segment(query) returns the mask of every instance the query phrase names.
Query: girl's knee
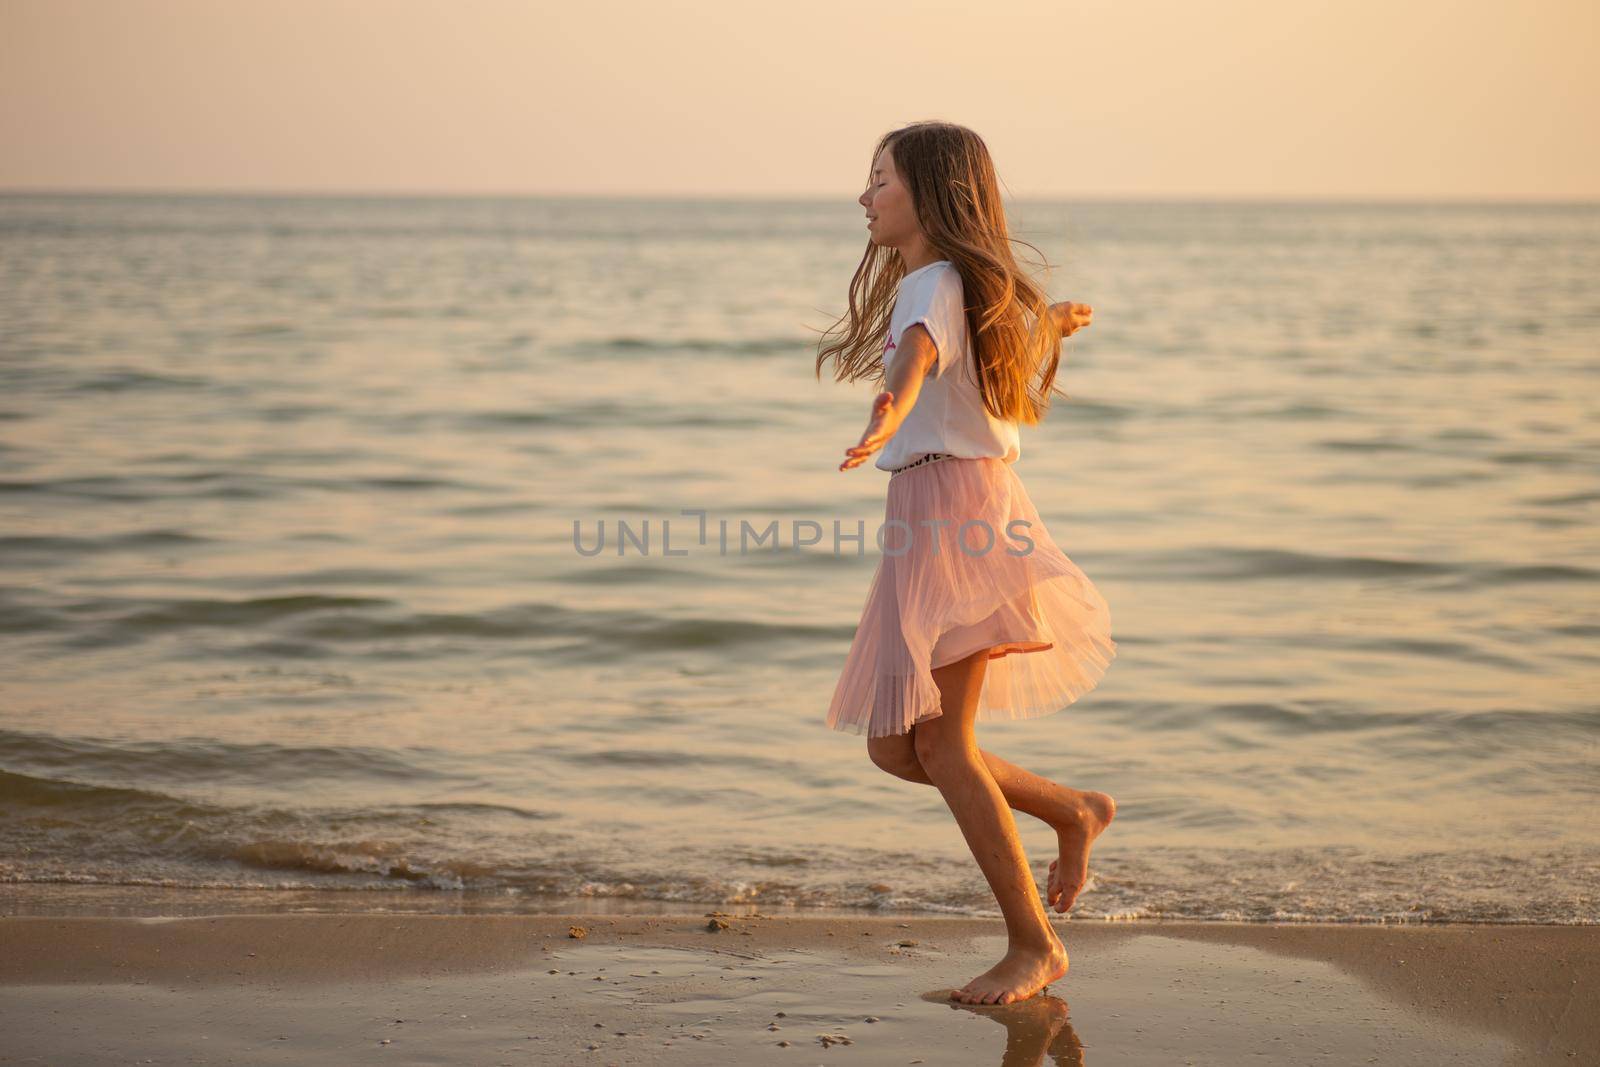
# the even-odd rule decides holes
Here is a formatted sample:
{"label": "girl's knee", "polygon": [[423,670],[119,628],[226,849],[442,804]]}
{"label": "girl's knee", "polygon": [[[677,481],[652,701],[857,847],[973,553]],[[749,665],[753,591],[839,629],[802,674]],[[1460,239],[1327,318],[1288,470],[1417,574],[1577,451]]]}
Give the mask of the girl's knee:
{"label": "girl's knee", "polygon": [[913,748],[915,756],[923,767],[967,759],[977,747],[970,737],[964,735],[954,715],[941,715],[918,724],[913,737]]}
{"label": "girl's knee", "polygon": [[912,734],[908,733],[869,738],[867,744],[869,758],[881,769],[898,777],[904,777],[919,763]]}

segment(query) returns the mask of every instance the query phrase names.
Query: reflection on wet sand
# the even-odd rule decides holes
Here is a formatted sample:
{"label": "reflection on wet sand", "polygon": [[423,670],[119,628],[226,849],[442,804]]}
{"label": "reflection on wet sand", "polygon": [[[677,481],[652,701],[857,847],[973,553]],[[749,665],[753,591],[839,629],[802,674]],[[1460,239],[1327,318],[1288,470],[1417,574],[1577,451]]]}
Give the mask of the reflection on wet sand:
{"label": "reflection on wet sand", "polygon": [[[1001,1067],[1029,1067],[1047,1062],[1059,1065],[1081,1065],[1085,1063],[1084,1048],[1069,1020],[1069,1010],[1066,1002],[1044,990],[1027,1000],[1007,1005],[969,1005],[956,1003],[950,1006],[985,1016],[1005,1029],[1005,1042],[998,1061]],[[923,994],[922,999],[929,1002],[948,1001],[948,991]]]}

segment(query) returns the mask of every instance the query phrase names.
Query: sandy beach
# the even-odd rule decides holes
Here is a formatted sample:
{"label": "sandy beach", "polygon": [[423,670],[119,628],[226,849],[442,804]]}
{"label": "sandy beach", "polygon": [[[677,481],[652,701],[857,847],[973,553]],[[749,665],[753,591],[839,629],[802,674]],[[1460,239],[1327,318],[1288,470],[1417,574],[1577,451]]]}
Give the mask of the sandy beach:
{"label": "sandy beach", "polygon": [[1600,927],[1060,922],[1072,960],[1068,976],[1027,1002],[999,1008],[953,1004],[949,992],[998,958],[1005,942],[999,922],[941,918],[808,916],[705,911],[657,915],[222,914],[155,917],[18,914],[12,907],[0,922],[0,1030],[7,1035],[0,1063],[96,1063],[876,1064],[1593,1063],[1599,1046]]}

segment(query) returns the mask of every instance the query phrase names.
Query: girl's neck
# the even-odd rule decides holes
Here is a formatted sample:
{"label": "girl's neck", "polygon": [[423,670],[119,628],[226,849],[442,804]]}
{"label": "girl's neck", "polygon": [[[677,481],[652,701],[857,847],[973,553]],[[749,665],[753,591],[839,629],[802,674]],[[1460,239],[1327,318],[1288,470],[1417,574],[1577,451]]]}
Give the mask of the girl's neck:
{"label": "girl's neck", "polygon": [[913,243],[899,249],[906,275],[934,263],[944,258],[919,234]]}

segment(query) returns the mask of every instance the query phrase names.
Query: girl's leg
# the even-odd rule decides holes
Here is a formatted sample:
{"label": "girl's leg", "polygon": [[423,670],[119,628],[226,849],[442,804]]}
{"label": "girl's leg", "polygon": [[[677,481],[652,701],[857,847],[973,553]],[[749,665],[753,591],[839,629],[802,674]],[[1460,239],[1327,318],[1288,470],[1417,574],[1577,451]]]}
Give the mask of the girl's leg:
{"label": "girl's leg", "polygon": [[918,724],[913,740],[920,763],[943,796],[999,904],[1007,926],[1008,951],[1001,961],[952,995],[963,1002],[1001,1004],[1029,997],[1067,972],[1067,953],[1051,927],[1043,908],[1008,803],[979,752],[974,735],[974,722],[988,657],[988,649],[931,672],[941,694],[941,715]]}
{"label": "girl's leg", "polygon": [[[1087,880],[1089,855],[1094,842],[1115,817],[1115,800],[1107,793],[1073,789],[1033,773],[981,748],[979,753],[1010,807],[1045,821],[1058,835],[1058,856],[1050,865],[1046,900],[1057,913],[1067,913]],[[916,753],[914,737],[919,723],[909,733],[868,739],[868,754],[875,764],[893,775],[918,784],[934,785]]]}

